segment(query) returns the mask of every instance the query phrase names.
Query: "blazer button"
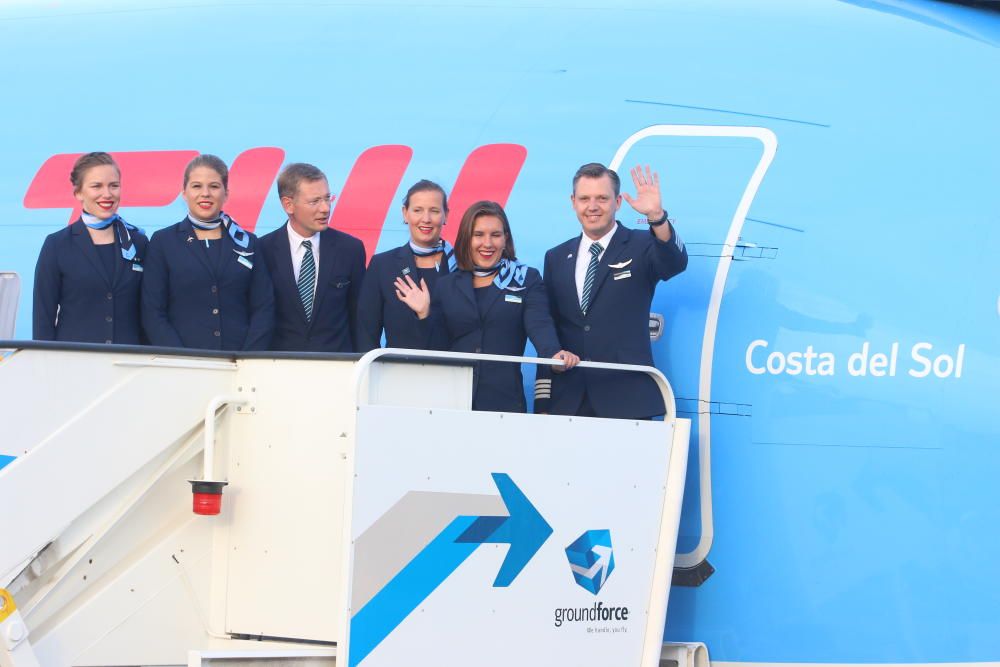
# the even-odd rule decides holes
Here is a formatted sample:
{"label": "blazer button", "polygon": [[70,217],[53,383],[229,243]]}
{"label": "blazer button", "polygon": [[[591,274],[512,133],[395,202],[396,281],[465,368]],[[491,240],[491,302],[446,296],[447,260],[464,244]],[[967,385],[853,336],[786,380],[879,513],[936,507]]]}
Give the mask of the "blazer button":
{"label": "blazer button", "polygon": [[589,332],[591,330],[591,326],[589,324],[584,326],[584,330],[585,332]]}
{"label": "blazer button", "polygon": [[106,339],[105,342],[107,344],[111,344],[114,342],[110,339]]}
{"label": "blazer button", "polygon": [[219,313],[219,309],[217,308],[213,308],[212,310],[212,314],[214,315],[218,315]]}
{"label": "blazer button", "polygon": [[105,317],[106,322],[110,322],[109,323],[113,321],[113,317],[109,315]]}
{"label": "blazer button", "polygon": [[216,329],[213,333],[214,336],[217,337],[221,336],[221,332],[217,330]]}
{"label": "blazer button", "polygon": [[212,293],[214,294],[218,292],[218,288],[217,285],[212,285],[211,290]]}
{"label": "blazer button", "polygon": [[476,353],[481,353],[481,349],[480,347],[476,347],[474,351]]}
{"label": "blazer button", "polygon": [[106,295],[106,297],[108,300],[112,300],[113,298],[113,294],[112,292],[108,292]]}

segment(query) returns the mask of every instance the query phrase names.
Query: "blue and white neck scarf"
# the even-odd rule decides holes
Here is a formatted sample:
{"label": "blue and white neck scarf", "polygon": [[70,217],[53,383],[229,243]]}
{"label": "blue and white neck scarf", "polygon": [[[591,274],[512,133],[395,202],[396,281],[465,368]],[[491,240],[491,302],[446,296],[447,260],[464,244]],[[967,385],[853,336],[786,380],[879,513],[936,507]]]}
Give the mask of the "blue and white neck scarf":
{"label": "blue and white neck scarf", "polygon": [[250,234],[244,230],[231,218],[226,213],[222,212],[217,218],[211,221],[206,222],[200,221],[189,214],[187,218],[194,227],[203,230],[210,230],[217,229],[220,225],[224,225],[234,243],[239,247],[244,249],[248,247],[250,240]]}
{"label": "blue and white neck scarf", "polygon": [[116,213],[109,218],[103,220],[85,212],[81,212],[81,218],[86,226],[91,229],[98,230],[103,230],[114,224],[120,248],[121,254],[124,260],[132,262],[136,262],[141,261],[136,259],[136,249],[132,240],[131,234],[131,230],[136,230],[142,233],[142,230],[128,223]]}
{"label": "blue and white neck scarf", "polygon": [[492,267],[486,268],[477,268],[472,272],[479,277],[485,277],[496,274],[493,281],[493,285],[502,290],[506,289],[513,284],[520,289],[524,287],[528,269],[528,265],[521,263],[516,260],[512,260],[504,258],[497,264]]}
{"label": "blue and white neck scarf", "polygon": [[417,245],[411,240],[409,244],[411,250],[415,256],[430,256],[435,254],[442,253],[447,264],[449,273],[457,270],[457,261],[454,255],[454,249],[452,245],[442,238],[435,248],[425,248]]}
{"label": "blue and white neck scarf", "polygon": [[249,246],[251,235],[244,230],[231,218],[224,212],[220,214],[220,219],[226,227],[233,242],[239,247],[245,249]]}
{"label": "blue and white neck scarf", "polygon": [[101,219],[82,210],[81,214],[81,218],[86,226],[91,229],[98,230],[102,230],[107,228],[113,224],[116,220],[121,219],[117,213],[106,219]]}
{"label": "blue and white neck scarf", "polygon": [[219,217],[209,221],[202,221],[189,214],[187,217],[188,221],[196,228],[205,231],[217,229],[223,222],[223,216],[221,213]]}
{"label": "blue and white neck scarf", "polygon": [[116,229],[118,236],[122,257],[127,261],[137,263],[141,263],[141,258],[136,258],[136,249],[131,236],[131,230],[135,230],[142,233],[142,230],[128,223],[116,215],[117,219]]}

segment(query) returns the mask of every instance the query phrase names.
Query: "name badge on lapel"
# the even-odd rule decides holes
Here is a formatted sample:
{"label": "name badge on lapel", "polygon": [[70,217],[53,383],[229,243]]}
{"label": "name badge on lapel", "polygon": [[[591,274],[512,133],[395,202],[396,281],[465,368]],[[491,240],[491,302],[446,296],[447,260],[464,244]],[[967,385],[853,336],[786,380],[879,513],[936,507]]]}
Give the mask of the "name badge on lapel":
{"label": "name badge on lapel", "polygon": [[245,256],[238,256],[237,261],[241,264],[247,268],[252,270],[253,266],[253,262]]}
{"label": "name badge on lapel", "polygon": [[522,297],[518,295],[510,294],[505,294],[505,302],[514,303],[522,303]]}
{"label": "name badge on lapel", "polygon": [[631,277],[631,273],[630,270],[626,270],[613,274],[613,279],[616,280],[627,279]]}
{"label": "name badge on lapel", "polygon": [[132,271],[141,272],[144,270],[142,265],[137,263],[132,263],[131,266]]}

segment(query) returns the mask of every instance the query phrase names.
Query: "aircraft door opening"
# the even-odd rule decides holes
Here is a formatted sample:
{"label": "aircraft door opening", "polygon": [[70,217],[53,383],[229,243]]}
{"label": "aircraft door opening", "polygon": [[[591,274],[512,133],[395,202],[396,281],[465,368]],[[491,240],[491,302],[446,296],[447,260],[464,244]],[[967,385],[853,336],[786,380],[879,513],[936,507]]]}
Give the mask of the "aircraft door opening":
{"label": "aircraft door opening", "polygon": [[[651,309],[664,317],[653,345],[655,361],[677,390],[678,410],[692,413],[692,437],[697,439],[697,447],[692,446],[677,553],[674,582],[681,585],[699,585],[714,571],[706,560],[714,538],[711,474],[712,415],[750,416],[751,409],[745,397],[713,395],[713,358],[722,299],[733,260],[748,258],[772,259],[776,254],[776,248],[762,248],[742,236],[748,212],[777,151],[777,137],[770,129],[756,127],[676,125],[649,126],[630,135],[617,150],[609,166],[615,170],[648,164],[660,173],[665,208],[678,220],[676,228],[692,259],[686,272],[658,289]],[[625,219],[624,223],[632,227],[637,221]]]}

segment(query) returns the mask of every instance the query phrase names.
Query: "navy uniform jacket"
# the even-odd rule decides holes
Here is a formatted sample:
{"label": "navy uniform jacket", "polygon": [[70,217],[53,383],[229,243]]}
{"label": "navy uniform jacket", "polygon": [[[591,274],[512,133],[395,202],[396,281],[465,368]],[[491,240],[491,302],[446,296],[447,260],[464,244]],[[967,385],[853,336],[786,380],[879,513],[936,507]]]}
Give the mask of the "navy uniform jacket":
{"label": "navy uniform jacket", "polygon": [[260,238],[260,248],[271,270],[276,308],[275,331],[271,349],[287,351],[354,352],[353,332],[355,327],[358,297],[365,271],[365,252],[363,244],[359,239],[330,227],[320,233],[318,276],[311,320],[307,320],[295,279],[286,224]]}
{"label": "navy uniform jacket", "polygon": [[[419,285],[420,273],[416,266],[414,255],[408,243],[400,247],[375,255],[368,267],[359,298],[358,313],[357,347],[359,352],[365,352],[380,347],[381,337],[384,328],[387,347],[418,349],[426,346],[426,338],[421,330],[417,316],[408,306],[397,298],[394,283],[396,278],[408,275]],[[449,274],[446,262],[442,261],[437,273],[442,276]]]}
{"label": "navy uniform jacket", "polygon": [[[654,365],[649,334],[649,311],[657,283],[683,271],[687,265],[687,253],[673,229],[671,240],[665,243],[657,239],[651,231],[629,229],[618,223],[618,227],[598,266],[587,315],[580,310],[575,274],[579,235],[548,251],[545,258],[544,275],[553,317],[564,348],[577,354],[582,360],[643,365]],[[662,396],[653,379],[643,374],[578,368],[565,373],[552,374],[551,399],[546,410],[552,414],[576,414],[586,393],[597,417],[644,418],[665,413]]]}
{"label": "navy uniform jacket", "polygon": [[140,305],[143,259],[146,254],[147,239],[143,233],[131,225],[127,227],[136,252],[132,260],[122,259],[116,230],[114,274],[109,276],[84,223],[79,219],[70,226],[48,236],[43,244],[36,267],[34,283],[33,339],[42,340],[129,344],[141,343]]}
{"label": "navy uniform jacket", "polygon": [[274,296],[267,266],[257,253],[258,239],[250,233],[247,248],[239,247],[232,239],[227,229],[222,227],[222,238],[213,242],[222,244],[218,263],[213,266],[212,255],[196,237],[188,218],[154,233],[149,243],[142,292],[143,326],[152,345],[220,350],[266,350],[270,344],[274,322]]}
{"label": "navy uniform jacket", "polygon": [[[527,337],[531,339],[540,357],[550,358],[562,349],[551,318],[544,284],[538,270],[528,269],[523,289],[513,283],[503,291],[491,284],[485,313],[481,317],[470,271],[460,271],[441,277],[437,282],[432,299],[429,329],[432,347],[452,351],[523,356]],[[489,411],[526,412],[526,406],[520,365],[500,362],[483,362],[475,365],[472,409]]]}

